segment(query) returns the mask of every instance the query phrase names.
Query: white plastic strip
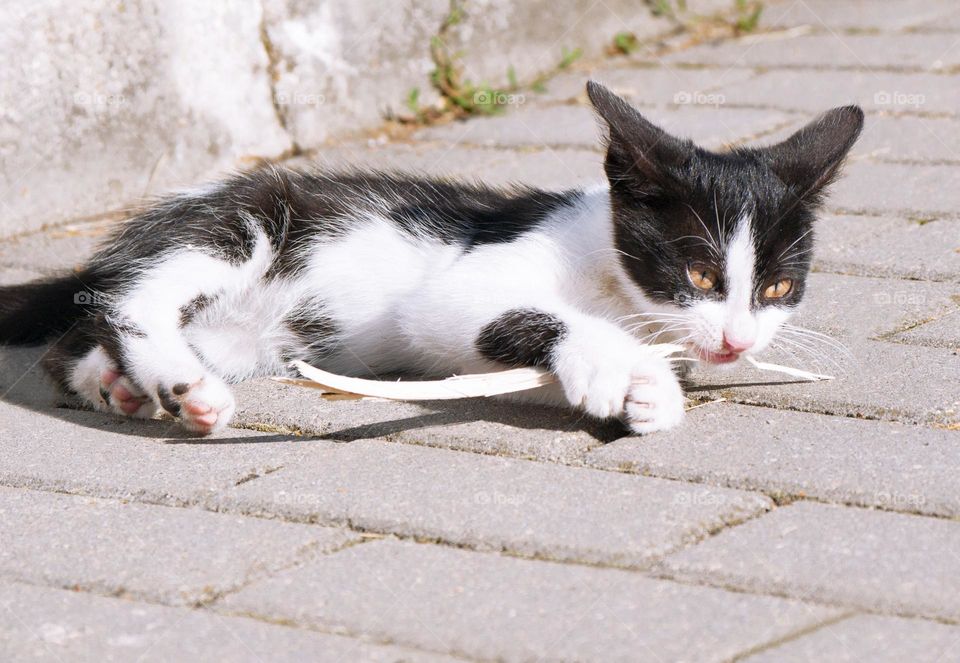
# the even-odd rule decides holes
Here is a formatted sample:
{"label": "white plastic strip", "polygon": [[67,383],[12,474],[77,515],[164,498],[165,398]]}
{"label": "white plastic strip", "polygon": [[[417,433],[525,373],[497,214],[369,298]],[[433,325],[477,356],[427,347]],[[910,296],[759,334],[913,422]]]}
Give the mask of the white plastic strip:
{"label": "white plastic strip", "polygon": [[[293,364],[305,379],[273,378],[278,382],[321,390],[323,399],[344,400],[369,398],[407,401],[430,400],[450,400],[463,398],[486,397],[532,389],[550,384],[556,381],[555,375],[541,368],[519,368],[489,373],[457,376],[441,380],[420,381],[414,380],[398,381],[373,380],[343,376],[318,369],[300,360]],[[782,373],[800,379],[812,381],[831,380],[832,376],[818,374],[772,363],[759,362],[751,357],[746,357],[747,361],[758,370]],[[681,346],[670,344],[659,344],[646,347],[659,356],[668,357],[683,351]]]}

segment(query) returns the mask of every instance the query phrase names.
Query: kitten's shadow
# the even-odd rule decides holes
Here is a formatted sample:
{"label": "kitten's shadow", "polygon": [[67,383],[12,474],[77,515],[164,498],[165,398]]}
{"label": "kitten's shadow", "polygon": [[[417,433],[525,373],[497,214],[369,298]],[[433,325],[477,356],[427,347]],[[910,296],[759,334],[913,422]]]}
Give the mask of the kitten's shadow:
{"label": "kitten's shadow", "polygon": [[[369,422],[345,427],[337,426],[336,419],[343,421],[344,417],[331,416],[333,430],[298,440],[320,439],[347,442],[360,439],[387,436],[433,427],[482,422],[502,424],[521,429],[560,432],[581,431],[600,442],[609,442],[629,433],[619,421],[598,421],[581,414],[543,406],[514,403],[489,399],[468,399],[455,401],[425,401],[417,404],[417,414],[397,417],[398,403],[384,403],[382,407],[364,408],[364,414],[369,416]],[[40,362],[47,348],[41,347],[24,348],[0,346],[0,401],[28,410],[42,416],[53,417],[68,423],[109,433],[163,440],[172,444],[203,444],[266,443],[292,439],[290,435],[280,434],[258,436],[202,438],[183,430],[175,421],[166,419],[140,420],[81,409],[57,393],[41,369]],[[353,403],[341,402],[340,407],[354,407]]]}
{"label": "kitten's shadow", "polygon": [[[40,364],[47,347],[20,347],[0,346],[0,401],[31,412],[37,416],[50,417],[72,424],[109,433],[176,442],[204,441],[181,428],[174,420],[157,419],[142,420],[103,413],[81,408],[78,404],[60,395],[45,375]],[[290,439],[285,434],[267,436],[220,438],[214,441],[221,443],[265,443]]]}
{"label": "kitten's shadow", "polygon": [[600,421],[579,413],[571,412],[558,408],[532,404],[522,404],[491,399],[478,398],[459,400],[419,401],[416,406],[432,411],[414,416],[382,420],[329,432],[324,435],[327,440],[350,441],[367,438],[388,436],[438,426],[450,426],[475,422],[485,422],[505,425],[519,429],[556,432],[583,432],[597,441],[606,443],[628,435],[629,431],[617,420]]}

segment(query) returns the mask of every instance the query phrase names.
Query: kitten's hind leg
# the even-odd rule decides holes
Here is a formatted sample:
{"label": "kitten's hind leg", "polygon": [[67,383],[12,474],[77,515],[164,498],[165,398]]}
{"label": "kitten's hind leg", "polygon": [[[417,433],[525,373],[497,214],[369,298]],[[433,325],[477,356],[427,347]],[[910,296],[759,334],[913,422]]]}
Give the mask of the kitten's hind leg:
{"label": "kitten's hind leg", "polygon": [[106,334],[111,340],[106,343],[107,354],[114,358],[122,373],[128,376],[165,411],[179,419],[184,428],[197,433],[208,434],[224,428],[232,417],[235,407],[234,397],[225,382],[206,368],[184,338],[176,322],[177,316],[173,315],[168,319],[161,317],[147,318],[137,323],[104,318],[102,325],[107,328]]}
{"label": "kitten's hind leg", "polygon": [[51,346],[43,360],[44,368],[65,392],[74,394],[94,409],[141,418],[151,418],[159,408],[142,388],[121,372],[119,367],[97,340],[96,326],[92,318],[86,318],[79,322]]}
{"label": "kitten's hind leg", "polygon": [[165,410],[179,419],[184,427],[197,433],[206,434],[222,429],[228,424],[235,410],[234,397],[224,381],[204,365],[183,334],[184,316],[196,301],[214,300],[228,291],[235,292],[257,287],[272,262],[272,253],[266,239],[257,242],[248,260],[240,264],[198,251],[190,250],[171,255],[142,274],[134,285],[117,301],[111,303],[109,314],[102,318],[104,335],[112,340],[106,344],[107,352],[130,377]]}

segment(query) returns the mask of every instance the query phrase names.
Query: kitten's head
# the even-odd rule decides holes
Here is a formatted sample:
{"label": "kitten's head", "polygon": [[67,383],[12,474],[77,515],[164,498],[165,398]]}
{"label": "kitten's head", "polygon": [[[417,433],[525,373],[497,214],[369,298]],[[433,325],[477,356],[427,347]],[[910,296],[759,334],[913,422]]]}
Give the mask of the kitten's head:
{"label": "kitten's head", "polygon": [[605,169],[609,181],[616,247],[637,304],[651,313],[664,334],[659,340],[683,342],[702,359],[712,363],[729,363],[742,353],[763,350],[802,299],[810,266],[814,216],[827,186],[836,178],[843,160],[862,130],[863,112],[853,105],[827,112],[779,144],[762,148],[739,148],[723,153],[710,152],[666,133],[602,85],[590,81],[586,88],[594,107],[607,126],[609,138]]}

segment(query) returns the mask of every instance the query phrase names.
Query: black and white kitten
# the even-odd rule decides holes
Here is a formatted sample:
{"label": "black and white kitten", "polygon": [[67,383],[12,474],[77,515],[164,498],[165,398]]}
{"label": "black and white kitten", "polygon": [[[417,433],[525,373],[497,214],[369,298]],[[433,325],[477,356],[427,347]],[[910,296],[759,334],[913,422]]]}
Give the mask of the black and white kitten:
{"label": "black and white kitten", "polygon": [[644,349],[651,338],[684,344],[700,361],[721,364],[764,349],[801,299],[810,263],[814,212],[861,129],[864,115],[857,106],[833,109],[776,146],[715,153],[668,135],[603,86],[590,82],[588,96],[607,127],[606,186],[555,193],[529,188],[497,189],[442,180],[377,173],[319,173],[268,167],[200,190],[169,197],[123,225],[83,269],[60,278],[0,289],[0,342],[29,343],[55,338],[44,365],[57,383],[99,409],[145,418],[164,408],[190,430],[206,434],[226,426],[236,407],[227,382],[289,372],[288,362],[298,358],[333,372],[371,376],[394,373],[442,376],[514,366],[545,366],[559,376],[559,383],[526,396],[571,405],[597,417],[621,417],[637,434],[670,428],[683,419],[683,392],[669,363]]}

